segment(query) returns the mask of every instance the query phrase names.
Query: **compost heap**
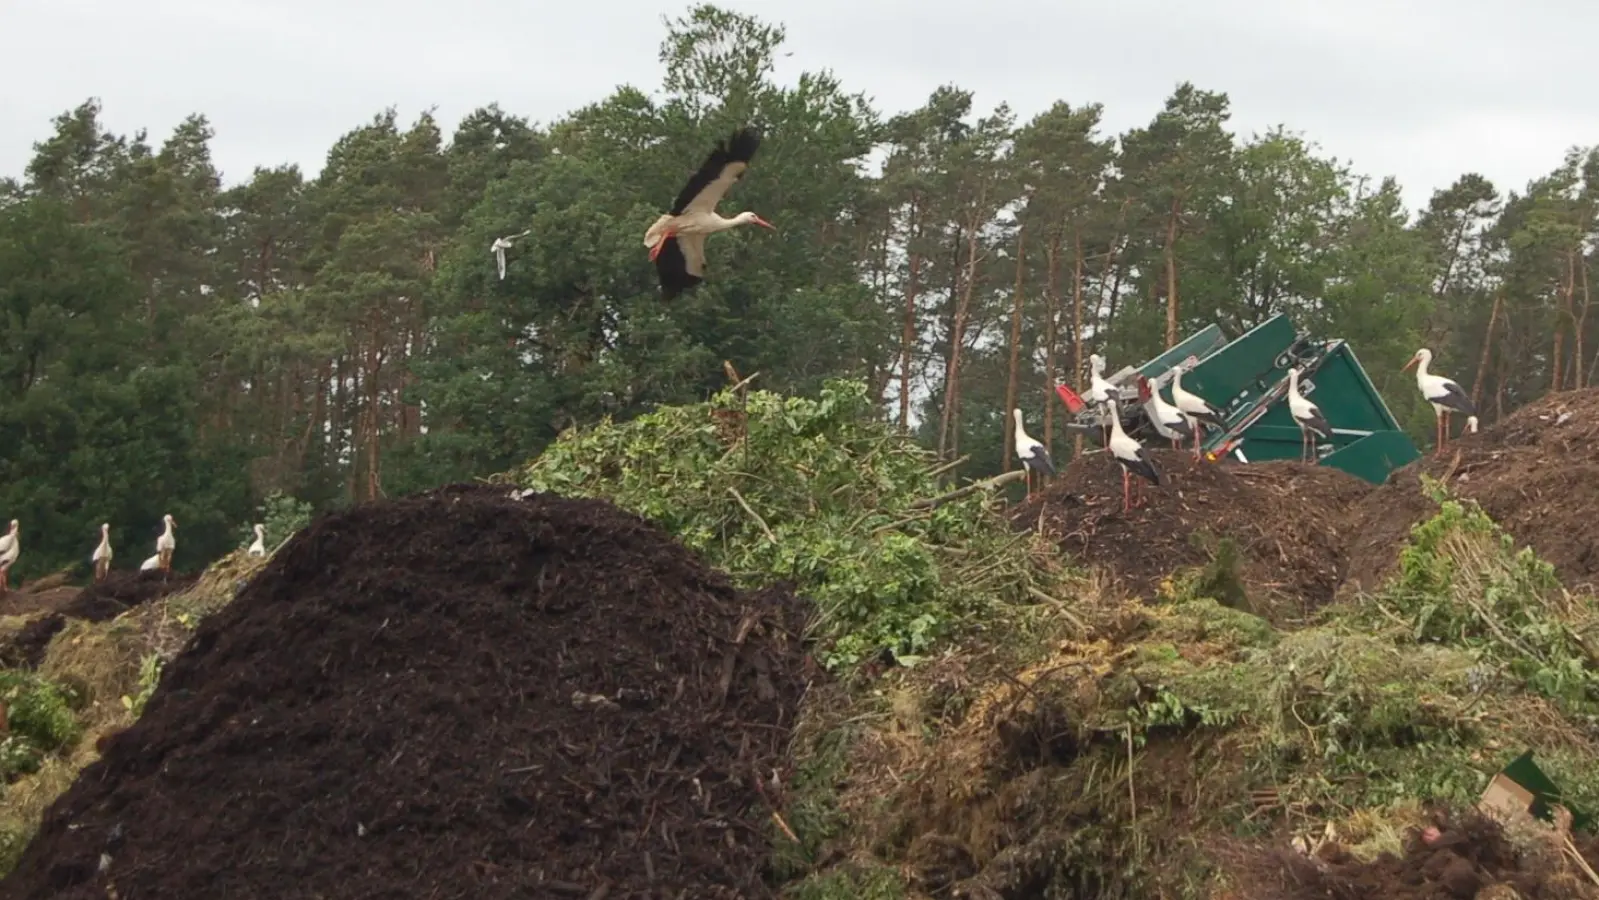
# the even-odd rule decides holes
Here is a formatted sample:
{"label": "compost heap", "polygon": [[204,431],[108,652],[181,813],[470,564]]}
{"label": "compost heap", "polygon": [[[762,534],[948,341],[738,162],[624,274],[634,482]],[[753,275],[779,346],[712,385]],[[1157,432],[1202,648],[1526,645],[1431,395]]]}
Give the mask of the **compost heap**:
{"label": "compost heap", "polygon": [[1450,441],[1441,457],[1428,456],[1401,470],[1359,505],[1360,537],[1350,548],[1351,574],[1359,576],[1362,586],[1373,587],[1396,563],[1395,549],[1415,523],[1436,512],[1436,505],[1425,496],[1419,476],[1425,474],[1443,480],[1452,493],[1474,500],[1521,545],[1531,546],[1574,591],[1599,592],[1599,529],[1594,526],[1594,510],[1599,507],[1599,389],[1554,393],[1520,409],[1477,435],[1464,435]]}
{"label": "compost heap", "polygon": [[[1251,896],[1287,900],[1321,900],[1325,898],[1380,898],[1384,900],[1444,900],[1486,898],[1537,900],[1582,900],[1599,897],[1599,889],[1562,856],[1551,828],[1540,853],[1513,845],[1496,821],[1471,812],[1457,817],[1440,816],[1434,819],[1439,835],[1429,843],[1417,831],[1406,838],[1403,857],[1386,853],[1369,862],[1359,861],[1338,845],[1327,846],[1313,859],[1285,852],[1274,889],[1259,884]],[[1592,857],[1591,847],[1572,847],[1586,857]]]}
{"label": "compost heap", "polygon": [[105,580],[83,588],[55,587],[33,594],[17,594],[14,609],[24,610],[32,617],[17,631],[0,639],[0,667],[37,669],[52,638],[65,628],[67,617],[99,622],[110,620],[131,609],[189,589],[198,579],[198,574],[165,573],[157,571],[111,571]]}
{"label": "compost heap", "polygon": [[774,829],[759,783],[781,766],[802,684],[796,601],[783,589],[747,596],[649,524],[604,502],[534,494],[516,501],[507,487],[451,486],[422,496],[370,504],[320,519],[283,547],[234,602],[204,623],[185,652],[169,664],[141,719],[117,737],[53,807],[0,894],[9,898],[194,898],[338,898],[759,897]]}
{"label": "compost heap", "polygon": [[1206,565],[1216,555],[1220,539],[1230,539],[1237,548],[1240,575],[1249,590],[1289,597],[1310,607],[1331,601],[1344,576],[1345,548],[1354,527],[1347,514],[1350,504],[1370,492],[1370,484],[1339,470],[1290,462],[1266,462],[1247,465],[1196,461],[1190,452],[1149,449],[1164,483],[1157,487],[1135,478],[1135,501],[1143,504],[1124,515],[1121,468],[1106,454],[1091,454],[1072,461],[1044,492],[1010,512],[1017,528],[1039,528],[1069,555],[1110,569],[1135,593],[1152,598],[1161,581],[1182,567]]}

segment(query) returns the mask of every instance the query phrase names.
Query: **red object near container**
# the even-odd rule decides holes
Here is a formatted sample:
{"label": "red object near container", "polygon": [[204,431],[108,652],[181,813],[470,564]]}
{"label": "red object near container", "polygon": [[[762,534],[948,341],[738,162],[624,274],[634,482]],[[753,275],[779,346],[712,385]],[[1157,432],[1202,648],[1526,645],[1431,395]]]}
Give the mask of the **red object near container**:
{"label": "red object near container", "polygon": [[1069,411],[1075,414],[1085,409],[1086,405],[1079,395],[1066,385],[1057,385],[1054,389]]}

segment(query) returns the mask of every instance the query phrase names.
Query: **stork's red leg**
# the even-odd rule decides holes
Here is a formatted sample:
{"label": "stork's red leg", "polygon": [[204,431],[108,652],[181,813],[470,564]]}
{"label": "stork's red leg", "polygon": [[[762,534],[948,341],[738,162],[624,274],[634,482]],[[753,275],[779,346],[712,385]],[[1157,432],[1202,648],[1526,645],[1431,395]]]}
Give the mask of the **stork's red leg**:
{"label": "stork's red leg", "polygon": [[1124,491],[1124,513],[1129,512],[1131,507],[1130,494],[1130,474],[1124,467],[1123,471]]}

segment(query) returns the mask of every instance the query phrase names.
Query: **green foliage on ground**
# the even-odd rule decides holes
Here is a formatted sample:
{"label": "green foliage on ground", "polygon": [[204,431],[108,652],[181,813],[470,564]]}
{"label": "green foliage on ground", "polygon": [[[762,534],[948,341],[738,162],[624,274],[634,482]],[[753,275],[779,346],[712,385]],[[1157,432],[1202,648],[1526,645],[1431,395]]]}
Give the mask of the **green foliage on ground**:
{"label": "green foliage on ground", "polygon": [[999,604],[1036,602],[1045,580],[1028,559],[1025,541],[988,510],[982,492],[932,505],[943,492],[931,455],[881,422],[862,382],[830,381],[815,399],[752,390],[744,401],[727,389],[705,404],[661,408],[635,420],[567,431],[538,458],[505,478],[525,487],[564,494],[603,497],[658,524],[740,581],[754,586],[789,579],[817,605],[816,634],[824,640],[818,657],[831,668],[852,665],[885,646],[909,664],[958,627],[979,627],[984,612]]}
{"label": "green foliage on ground", "polygon": [[[1325,821],[1336,821],[1344,838],[1371,852],[1395,846],[1394,827],[1424,802],[1471,805],[1493,773],[1529,748],[1575,810],[1599,813],[1599,740],[1593,727],[1593,679],[1599,676],[1599,659],[1589,652],[1596,602],[1561,591],[1547,564],[1515,544],[1473,504],[1443,497],[1439,513],[1415,527],[1395,576],[1380,592],[1331,606],[1309,627],[1287,631],[1205,594],[1235,580],[1224,571],[1178,573],[1158,605],[1124,604],[1086,611],[1100,640],[1057,642],[1034,664],[981,677],[962,672],[969,696],[955,716],[930,714],[913,728],[923,736],[907,750],[901,725],[854,757],[839,783],[865,782],[844,832],[857,851],[890,866],[914,865],[930,842],[964,846],[987,888],[1002,896],[1023,884],[1096,885],[1095,897],[1209,896],[1226,873],[1213,854],[1219,842],[1284,827],[1318,834]],[[928,709],[949,707],[931,701],[951,679],[933,669],[888,675],[877,694],[916,693]],[[894,772],[893,786],[870,780],[868,771]],[[883,702],[865,698],[861,706],[887,718]]]}
{"label": "green foliage on ground", "polygon": [[0,781],[10,783],[20,776],[36,772],[46,756],[70,748],[80,735],[82,730],[76,718],[76,710],[82,707],[84,698],[69,687],[26,671],[0,670],[0,700],[7,708],[7,730],[0,742]]}

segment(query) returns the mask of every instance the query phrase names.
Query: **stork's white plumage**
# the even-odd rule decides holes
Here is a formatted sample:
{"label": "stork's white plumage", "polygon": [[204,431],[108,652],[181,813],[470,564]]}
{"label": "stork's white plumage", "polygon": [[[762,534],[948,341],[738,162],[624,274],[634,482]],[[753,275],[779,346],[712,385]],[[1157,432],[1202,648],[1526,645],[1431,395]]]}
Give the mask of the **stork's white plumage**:
{"label": "stork's white plumage", "polygon": [[265,537],[264,528],[263,524],[255,524],[253,528],[255,535],[255,539],[249,546],[247,550],[247,555],[254,557],[261,557],[265,555],[265,545],[264,541]]}
{"label": "stork's white plumage", "polygon": [[158,538],[156,544],[157,556],[160,568],[164,571],[170,571],[172,555],[176,545],[174,532],[175,528],[175,521],[170,514],[163,515],[164,531]]}
{"label": "stork's white plumage", "polygon": [[141,571],[157,570],[160,567],[161,557],[158,551],[157,555],[152,556],[143,561],[140,566]]}
{"label": "stork's white plumage", "polygon": [[1090,363],[1090,386],[1088,391],[1084,396],[1087,401],[1094,404],[1102,404],[1116,396],[1117,392],[1114,386],[1102,376],[1106,366],[1106,362],[1103,357],[1097,354],[1091,354],[1089,359]]}
{"label": "stork's white plumage", "polygon": [[500,280],[505,278],[507,270],[506,251],[512,248],[516,240],[531,234],[531,230],[527,230],[515,235],[496,237],[491,246],[491,253],[495,256]]}
{"label": "stork's white plumage", "polygon": [[1106,366],[1106,360],[1098,354],[1091,354],[1089,358],[1090,373],[1089,388],[1082,397],[1089,405],[1100,408],[1102,421],[1103,443],[1108,445],[1110,432],[1103,405],[1109,400],[1118,397],[1119,393],[1113,384],[1102,376]]}
{"label": "stork's white plumage", "polygon": [[1178,450],[1181,441],[1192,436],[1192,428],[1186,416],[1174,406],[1166,403],[1158,388],[1141,374],[1138,378],[1139,391],[1146,414],[1157,433],[1172,442],[1173,448]]}
{"label": "stork's white plumage", "polygon": [[754,128],[744,127],[717,146],[689,180],[676,199],[670,212],[659,217],[645,233],[644,242],[656,267],[663,298],[669,300],[701,283],[705,274],[705,240],[708,235],[750,223],[774,230],[774,226],[750,210],[724,219],[714,210],[732,185],[742,178],[759,146],[762,137]]}
{"label": "stork's white plumage", "polygon": [[1299,392],[1298,381],[1301,371],[1296,367],[1289,370],[1288,404],[1291,415],[1302,432],[1302,461],[1310,462],[1314,460],[1314,435],[1318,438],[1325,439],[1331,437],[1331,428],[1316,404],[1306,398]]}
{"label": "stork's white plumage", "polygon": [[94,578],[96,582],[103,581],[108,573],[113,556],[113,552],[109,537],[109,523],[104,523],[100,526],[101,540],[91,557],[94,568]]}
{"label": "stork's white plumage", "polygon": [[9,569],[20,556],[20,525],[18,520],[12,519],[9,525],[9,532],[5,535],[0,537],[0,594],[6,593],[9,589],[8,577]]}
{"label": "stork's white plumage", "polygon": [[1112,432],[1108,444],[1108,449],[1123,471],[1124,491],[1124,513],[1132,508],[1130,474],[1137,474],[1156,486],[1160,486],[1160,475],[1146,449],[1137,441],[1126,434],[1121,425],[1118,404],[1113,397],[1107,401]]}
{"label": "stork's white plumage", "polygon": [[1225,429],[1226,425],[1220,413],[1202,398],[1182,388],[1181,379],[1184,367],[1179,365],[1173,368],[1171,388],[1174,405],[1188,418],[1195,439],[1194,452],[1195,458],[1199,457],[1203,431],[1203,427],[1207,425],[1220,429]]}
{"label": "stork's white plumage", "polygon": [[1421,347],[1405,365],[1401,371],[1417,365],[1416,380],[1423,397],[1434,407],[1437,427],[1437,435],[1435,455],[1441,455],[1448,438],[1449,417],[1452,412],[1459,412],[1469,417],[1468,427],[1475,417],[1475,406],[1467,394],[1458,383],[1448,378],[1430,373],[1428,369],[1433,355],[1429,349]]}
{"label": "stork's white plumage", "polygon": [[1015,451],[1027,474],[1027,488],[1029,497],[1033,491],[1032,478],[1035,473],[1044,478],[1055,476],[1056,471],[1046,447],[1041,443],[1027,434],[1023,425],[1023,415],[1021,409],[1013,409]]}

